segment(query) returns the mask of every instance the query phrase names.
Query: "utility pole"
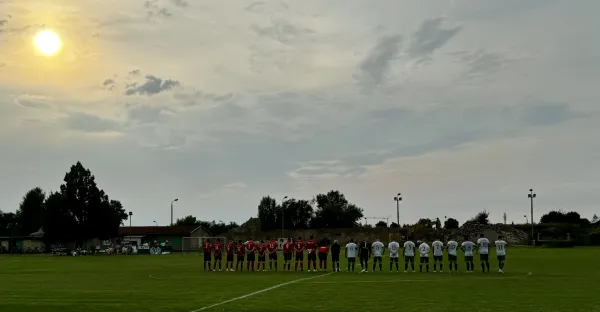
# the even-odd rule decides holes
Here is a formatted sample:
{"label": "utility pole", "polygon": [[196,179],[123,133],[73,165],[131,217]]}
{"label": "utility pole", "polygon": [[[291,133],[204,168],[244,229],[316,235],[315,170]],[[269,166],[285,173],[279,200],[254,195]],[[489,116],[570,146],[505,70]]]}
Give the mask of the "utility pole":
{"label": "utility pole", "polygon": [[534,218],[533,214],[534,204],[534,198],[536,198],[536,194],[535,194],[533,189],[529,189],[530,193],[528,194],[528,198],[530,199],[531,219],[531,232],[532,242],[532,246],[535,246],[534,225]]}
{"label": "utility pole", "polygon": [[507,223],[507,216],[506,212],[504,212],[503,217],[504,221],[504,225],[508,224]]}
{"label": "utility pole", "polygon": [[397,207],[397,230],[398,234],[400,232],[399,217],[399,202],[402,201],[401,193],[398,193],[396,197],[394,197],[394,201],[396,201]]}
{"label": "utility pole", "polygon": [[171,226],[173,226],[174,225],[173,220],[173,203],[178,201],[178,198],[175,198],[171,203],[171,207],[170,211],[171,213]]}

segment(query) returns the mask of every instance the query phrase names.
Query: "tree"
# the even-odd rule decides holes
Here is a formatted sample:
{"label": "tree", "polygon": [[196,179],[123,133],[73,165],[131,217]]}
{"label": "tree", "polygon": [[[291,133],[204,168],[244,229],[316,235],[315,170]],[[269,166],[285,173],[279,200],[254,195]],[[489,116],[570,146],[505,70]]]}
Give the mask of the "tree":
{"label": "tree", "polygon": [[46,212],[43,224],[47,237],[51,241],[68,241],[80,243],[90,238],[109,239],[117,236],[119,227],[128,217],[121,203],[116,200],[111,200],[105,192],[97,187],[94,175],[78,161],[65,175],[64,180],[59,192],[51,193],[46,200]]}
{"label": "tree", "polygon": [[453,218],[448,218],[444,223],[444,228],[447,229],[457,229],[459,228],[459,224],[458,220],[457,220]]}
{"label": "tree", "polygon": [[332,190],[325,194],[319,194],[315,196],[313,200],[317,207],[311,227],[316,228],[350,228],[359,226],[359,221],[363,216],[363,210],[355,205],[348,202],[348,201],[342,193],[336,190]]}
{"label": "tree", "polygon": [[473,218],[468,221],[470,221],[474,223],[485,225],[486,225],[490,224],[489,217],[489,211],[488,213],[485,209],[484,211],[480,212]]}
{"label": "tree", "polygon": [[[306,229],[310,227],[312,219],[314,215],[313,208],[309,200],[297,200],[292,198],[285,201],[282,206],[278,207],[279,214],[281,217],[281,209],[285,209],[284,220],[285,228],[292,229]],[[282,225],[280,220],[278,225]]]}
{"label": "tree", "polygon": [[398,224],[394,222],[393,222],[390,224],[390,228],[394,228],[394,229],[398,228]]}
{"label": "tree", "polygon": [[24,196],[16,213],[16,218],[21,235],[28,235],[42,228],[45,211],[45,206],[46,194],[41,188],[37,187],[27,192]]}
{"label": "tree", "polygon": [[380,221],[376,223],[375,226],[375,227],[386,228],[388,227],[386,222],[384,221]]}
{"label": "tree", "polygon": [[10,213],[5,213],[1,211],[0,212],[0,235],[5,236],[10,236],[14,235],[17,225],[17,219],[15,213],[9,212]]}
{"label": "tree", "polygon": [[540,218],[540,223],[557,223],[580,224],[588,224],[589,222],[587,219],[581,218],[580,214],[576,212],[572,211],[568,212],[560,211],[551,211]]}
{"label": "tree", "polygon": [[591,223],[595,223],[599,221],[600,220],[598,216],[595,214],[594,214],[592,218]]}
{"label": "tree", "polygon": [[434,223],[431,219],[421,218],[421,220],[420,218],[416,224],[416,225],[420,225],[424,228],[430,228],[432,227]]}
{"label": "tree", "polygon": [[264,196],[261,200],[258,206],[258,218],[260,221],[261,230],[265,231],[274,229],[281,225],[280,209],[277,205],[275,199],[269,196]]}
{"label": "tree", "polygon": [[182,218],[178,218],[175,223],[175,226],[200,226],[200,221],[196,219],[197,218],[191,215],[189,215]]}

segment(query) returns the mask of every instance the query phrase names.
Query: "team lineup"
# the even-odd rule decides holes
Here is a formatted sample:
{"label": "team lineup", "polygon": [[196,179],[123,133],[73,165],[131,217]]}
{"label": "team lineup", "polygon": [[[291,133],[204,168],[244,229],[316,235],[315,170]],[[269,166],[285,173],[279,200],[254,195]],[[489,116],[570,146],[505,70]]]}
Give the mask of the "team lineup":
{"label": "team lineup", "polygon": [[[433,272],[444,272],[444,253],[447,253],[448,272],[458,272],[458,250],[463,251],[467,274],[475,271],[474,254],[478,252],[480,261],[482,272],[490,272],[489,254],[490,250],[490,242],[482,233],[476,242],[472,242],[468,236],[464,236],[464,241],[459,245],[457,241],[451,240],[444,244],[439,238],[431,243],[431,247],[424,241],[418,241],[419,247],[410,238],[402,245],[402,251],[404,258],[404,272],[415,272],[415,254],[418,250],[419,266],[420,272],[429,272],[430,264],[430,252],[433,248]],[[218,239],[213,243],[208,238],[201,247],[204,253],[204,271],[222,271],[222,254],[226,255],[225,271],[244,271],[244,261],[247,271],[267,271],[266,262],[270,271],[278,271],[278,243],[274,240],[261,241],[257,243],[251,239],[246,242],[241,240],[237,242],[231,241],[225,244]],[[308,272],[327,271],[328,258],[330,253],[333,272],[340,272],[340,261],[341,245],[335,240],[330,248],[325,242],[318,243],[311,235],[309,240],[305,242],[300,237],[295,241],[290,238],[282,245],[284,262],[281,271],[292,272],[291,265],[294,261],[294,272],[304,271],[304,260],[305,250],[308,255]],[[375,242],[361,241],[358,245],[351,239],[345,246],[345,257],[347,261],[347,272],[355,272],[356,257],[360,260],[361,272],[368,272],[369,260],[373,257],[372,271],[383,271],[383,258],[386,248],[378,238]],[[389,255],[389,271],[399,272],[400,243],[392,240],[387,247]],[[506,259],[506,242],[500,235],[494,243],[498,265],[498,272],[503,273]]]}

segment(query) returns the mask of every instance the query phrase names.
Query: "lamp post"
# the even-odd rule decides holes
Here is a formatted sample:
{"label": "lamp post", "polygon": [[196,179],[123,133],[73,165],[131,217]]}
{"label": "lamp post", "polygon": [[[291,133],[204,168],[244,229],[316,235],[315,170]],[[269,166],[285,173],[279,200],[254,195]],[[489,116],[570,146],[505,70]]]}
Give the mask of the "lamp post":
{"label": "lamp post", "polygon": [[173,226],[173,203],[178,201],[178,198],[174,198],[176,199],[172,200],[170,208],[171,208],[170,213],[171,211],[171,226]]}
{"label": "lamp post", "polygon": [[396,201],[397,215],[397,230],[398,234],[400,232],[399,219],[399,202],[402,200],[401,193],[398,193],[396,197],[394,197],[394,201]]}
{"label": "lamp post", "polygon": [[128,214],[129,215],[130,227],[132,227],[132,216],[133,214],[130,210]]}
{"label": "lamp post", "polygon": [[282,210],[282,232],[281,237],[283,240],[284,236],[284,229],[285,211],[285,205],[284,207],[285,202],[288,197],[289,196],[284,196],[282,200],[281,208]]}
{"label": "lamp post", "polygon": [[528,197],[530,200],[531,218],[531,229],[532,245],[535,246],[534,226],[533,207],[534,198],[536,198],[536,194],[534,193],[533,189],[529,189],[530,193],[529,192]]}

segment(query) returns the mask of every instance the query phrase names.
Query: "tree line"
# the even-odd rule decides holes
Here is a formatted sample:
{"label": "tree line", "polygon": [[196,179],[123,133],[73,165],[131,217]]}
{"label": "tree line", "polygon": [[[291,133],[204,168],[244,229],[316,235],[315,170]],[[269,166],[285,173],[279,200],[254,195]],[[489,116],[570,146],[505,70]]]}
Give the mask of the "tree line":
{"label": "tree line", "polygon": [[217,221],[202,221],[191,215],[186,216],[176,220],[175,226],[200,226],[209,232],[212,236],[218,236],[226,233],[232,229],[239,227],[239,225],[235,222],[224,223],[223,221],[215,222]]}
{"label": "tree line", "polygon": [[129,217],[120,201],[112,199],[101,189],[97,185],[94,175],[78,161],[65,175],[63,181],[58,190],[48,193],[38,187],[33,188],[25,194],[16,212],[5,213],[0,211],[0,236],[27,236],[42,229],[44,233],[44,239],[47,243],[64,242],[71,242],[80,243],[90,238],[109,239],[118,236],[118,228]]}

